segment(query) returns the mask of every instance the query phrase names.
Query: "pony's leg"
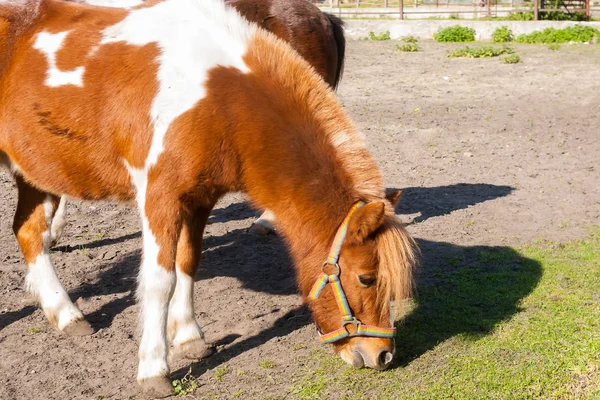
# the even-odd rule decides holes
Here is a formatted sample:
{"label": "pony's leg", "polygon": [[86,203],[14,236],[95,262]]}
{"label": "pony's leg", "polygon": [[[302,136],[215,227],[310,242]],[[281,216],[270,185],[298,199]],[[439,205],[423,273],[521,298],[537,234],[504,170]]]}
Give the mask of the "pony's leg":
{"label": "pony's leg", "polygon": [[178,200],[171,197],[164,189],[166,185],[156,181],[141,197],[138,193],[138,202],[142,219],[143,243],[143,259],[139,274],[137,295],[141,311],[142,333],[139,350],[139,360],[137,380],[143,392],[151,396],[158,397],[173,395],[173,388],[169,379],[168,350],[166,331],[169,303],[176,283],[175,262],[177,244],[181,223],[181,206]]}
{"label": "pony's leg", "polygon": [[58,197],[42,192],[25,182],[22,177],[16,175],[16,179],[19,195],[17,209],[13,225],[13,229],[29,269],[26,281],[28,290],[36,297],[49,321],[60,330],[70,335],[82,335],[91,334],[93,331],[81,312],[71,301],[68,295],[62,286],[51,262],[49,250],[50,242],[50,226],[52,218],[59,202]]}
{"label": "pony's leg", "polygon": [[177,247],[176,266],[176,273],[177,279],[175,291],[169,307],[168,335],[172,342],[174,349],[174,354],[193,359],[200,359],[210,355],[214,349],[206,344],[203,333],[195,317],[193,300],[194,280],[201,258],[203,232],[210,213],[210,208],[200,208],[187,218],[184,219]]}
{"label": "pony's leg", "polygon": [[67,202],[65,196],[60,197],[60,202],[52,220],[51,229],[51,242],[50,247],[54,247],[58,242],[61,236],[65,226],[66,222],[66,208]]}
{"label": "pony's leg", "polygon": [[250,232],[261,236],[265,236],[269,234],[274,234],[275,232],[274,224],[276,219],[274,214],[271,211],[267,209],[252,225],[250,228]]}

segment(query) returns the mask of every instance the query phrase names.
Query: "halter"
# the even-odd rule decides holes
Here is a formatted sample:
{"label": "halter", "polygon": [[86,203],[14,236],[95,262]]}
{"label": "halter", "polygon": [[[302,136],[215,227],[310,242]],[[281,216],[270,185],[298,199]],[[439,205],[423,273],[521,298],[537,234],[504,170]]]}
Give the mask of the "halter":
{"label": "halter", "polygon": [[[328,283],[332,285],[332,290],[341,314],[341,322],[342,326],[338,329],[325,334],[320,333],[320,340],[324,343],[332,343],[347,337],[362,336],[366,336],[386,338],[395,338],[396,328],[385,328],[372,326],[364,324],[353,315],[344,292],[339,278],[340,272],[340,266],[338,262],[340,255],[342,244],[347,233],[348,225],[351,217],[357,209],[365,205],[362,201],[355,203],[338,229],[331,248],[327,261],[323,263],[321,274],[315,283],[309,294],[309,299],[314,300],[318,298],[322,290]],[[328,267],[333,267],[333,272],[328,274],[324,271]],[[347,329],[347,325],[351,325],[355,328],[352,332]]]}

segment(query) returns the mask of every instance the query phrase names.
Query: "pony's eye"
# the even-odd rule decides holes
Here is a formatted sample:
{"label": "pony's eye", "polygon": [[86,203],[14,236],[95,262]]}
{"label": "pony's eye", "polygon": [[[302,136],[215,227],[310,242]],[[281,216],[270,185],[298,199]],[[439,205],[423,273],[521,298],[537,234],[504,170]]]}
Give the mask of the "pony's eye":
{"label": "pony's eye", "polygon": [[360,284],[365,287],[369,287],[373,286],[376,282],[376,278],[377,279],[375,274],[362,274],[364,275],[359,275],[357,276]]}

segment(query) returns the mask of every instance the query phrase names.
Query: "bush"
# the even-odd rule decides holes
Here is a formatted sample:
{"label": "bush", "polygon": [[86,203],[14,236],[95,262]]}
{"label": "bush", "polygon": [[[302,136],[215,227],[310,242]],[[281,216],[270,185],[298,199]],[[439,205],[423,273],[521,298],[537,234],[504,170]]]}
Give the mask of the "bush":
{"label": "bush", "polygon": [[496,28],[492,34],[492,38],[493,42],[498,43],[504,43],[512,41],[514,37],[512,32],[507,26],[504,26]]}
{"label": "bush", "polygon": [[600,35],[599,30],[590,26],[576,25],[575,26],[569,27],[563,29],[547,28],[542,31],[535,31],[530,34],[520,35],[515,38],[515,42],[524,43],[544,44],[551,43],[563,43],[574,42],[578,43],[587,42],[591,42],[596,37],[597,39]]}
{"label": "bush", "polygon": [[409,42],[411,43],[407,43],[400,45],[396,45],[396,47],[398,51],[407,52],[415,52],[419,51],[419,49],[416,43],[415,43]]}
{"label": "bush", "polygon": [[402,37],[401,40],[406,43],[416,43],[418,42],[418,38],[413,36],[404,36],[406,37]]}
{"label": "bush", "polygon": [[519,63],[521,60],[518,54],[514,53],[515,54],[509,54],[502,58],[502,62],[506,64],[512,64]]}
{"label": "bush", "polygon": [[435,35],[435,40],[438,42],[471,42],[475,40],[475,30],[471,28],[461,26],[453,26],[444,28],[440,28]]}
{"label": "bush", "polygon": [[534,20],[534,13],[532,12],[517,12],[513,13],[509,13],[509,14],[506,18],[506,20],[515,21],[530,21]]}
{"label": "bush", "polygon": [[486,58],[499,56],[503,54],[510,54],[515,53],[513,49],[509,47],[496,48],[491,46],[475,47],[477,48],[469,47],[468,46],[463,49],[459,49],[447,52],[447,56],[453,58],[457,57],[476,58]]}
{"label": "bush", "polygon": [[367,40],[380,41],[390,40],[390,34],[389,30],[378,34],[376,34],[373,32],[369,32],[368,37],[364,38],[363,39],[363,40]]}

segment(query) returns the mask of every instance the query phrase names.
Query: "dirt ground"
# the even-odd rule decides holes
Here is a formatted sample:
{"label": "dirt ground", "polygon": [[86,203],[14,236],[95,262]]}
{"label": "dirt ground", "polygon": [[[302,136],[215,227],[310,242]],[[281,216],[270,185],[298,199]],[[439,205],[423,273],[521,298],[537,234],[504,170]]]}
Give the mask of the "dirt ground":
{"label": "dirt ground", "polygon": [[[358,127],[365,133],[370,147],[383,170],[387,186],[405,189],[397,211],[421,245],[424,259],[419,271],[419,285],[426,283],[434,268],[451,252],[521,245],[544,238],[561,241],[586,237],[586,227],[600,223],[600,80],[600,45],[565,46],[554,52],[543,46],[516,46],[523,62],[515,65],[503,65],[499,59],[448,59],[444,53],[457,45],[422,43],[421,53],[395,52],[395,42],[351,41],[339,96]],[[135,275],[140,261],[141,233],[136,211],[120,205],[74,202],[69,206],[66,233],[52,255],[61,280],[97,332],[87,337],[67,337],[52,328],[23,290],[26,269],[11,231],[12,217],[16,203],[16,188],[8,174],[0,171],[0,399],[115,399],[140,398],[135,381],[137,358],[137,312],[134,302]],[[218,343],[218,353],[200,362],[172,361],[173,378],[181,377],[191,368],[201,386],[197,394],[202,398],[232,398],[244,391],[241,398],[294,397],[288,392],[314,349],[321,348],[309,316],[296,291],[293,271],[281,240],[277,236],[256,237],[246,231],[257,213],[246,205],[241,194],[228,195],[214,211],[206,233],[203,260],[195,292],[196,313],[209,341]]]}

